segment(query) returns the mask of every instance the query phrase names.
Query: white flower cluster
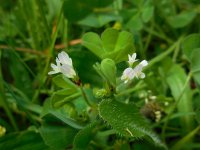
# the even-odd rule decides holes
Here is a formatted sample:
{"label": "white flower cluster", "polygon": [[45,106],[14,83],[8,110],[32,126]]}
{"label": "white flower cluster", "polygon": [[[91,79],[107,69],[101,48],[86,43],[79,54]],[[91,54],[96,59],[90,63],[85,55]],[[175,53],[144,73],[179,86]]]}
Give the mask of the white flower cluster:
{"label": "white flower cluster", "polygon": [[[66,52],[62,51],[62,52],[58,54],[58,57],[56,57],[56,66],[55,64],[51,64],[51,66],[53,70],[48,73],[49,75],[54,74],[61,73],[65,75],[66,77],[70,78],[74,78],[76,75],[76,73],[73,67],[72,60]],[[135,53],[131,55],[128,55],[128,59],[129,67],[125,69],[122,76],[121,75],[121,80],[123,80],[125,84],[126,83],[134,78],[134,77],[139,78],[144,78],[145,76],[145,75],[142,71],[143,67],[147,66],[148,62],[145,60],[144,60],[137,65],[136,67],[132,68],[132,65],[137,61],[136,58],[136,53]]]}
{"label": "white flower cluster", "polygon": [[66,52],[62,51],[63,52],[59,53],[57,58],[56,59],[56,66],[55,64],[51,64],[51,66],[53,70],[48,73],[49,75],[59,73],[65,74],[64,75],[69,78],[74,78],[76,75],[76,73],[73,67],[72,60],[68,55]]}
{"label": "white flower cluster", "polygon": [[125,69],[121,77],[121,80],[125,81],[123,82],[126,83],[134,78],[134,77],[139,78],[145,78],[145,74],[142,71],[143,67],[147,66],[148,64],[149,63],[145,60],[141,61],[135,68],[132,68],[133,63],[137,61],[136,58],[136,53],[132,54],[132,56],[130,55],[128,55],[128,59],[129,67]]}

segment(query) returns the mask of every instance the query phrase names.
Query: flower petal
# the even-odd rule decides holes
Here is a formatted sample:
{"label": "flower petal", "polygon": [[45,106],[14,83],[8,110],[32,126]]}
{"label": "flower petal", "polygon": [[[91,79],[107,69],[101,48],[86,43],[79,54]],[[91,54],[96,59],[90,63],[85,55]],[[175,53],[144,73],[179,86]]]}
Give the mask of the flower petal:
{"label": "flower petal", "polygon": [[62,52],[58,54],[58,59],[61,64],[66,64],[70,66],[72,66],[72,61],[68,54],[66,52],[62,51]]}
{"label": "flower petal", "polygon": [[121,77],[121,80],[125,80],[126,84],[129,80],[132,80],[133,79],[135,74],[134,73],[133,69],[129,67],[130,68],[126,68],[123,73]]}
{"label": "flower petal", "polygon": [[141,62],[140,63],[143,67],[148,65],[148,62],[145,60],[144,60]]}
{"label": "flower petal", "polygon": [[56,63],[57,67],[60,67],[61,65],[59,60],[56,56]]}
{"label": "flower petal", "polygon": [[130,57],[132,56],[128,54],[128,58],[130,61],[132,57]]}
{"label": "flower petal", "polygon": [[131,57],[131,55],[128,55],[128,60],[129,58],[128,62],[131,67],[133,63],[137,61],[136,58],[136,53],[133,53]]}
{"label": "flower petal", "polygon": [[135,60],[136,58],[136,53],[133,53],[132,55],[132,59]]}
{"label": "flower petal", "polygon": [[60,72],[60,67],[56,66],[55,64],[51,63],[51,66],[53,70],[48,73],[49,74],[55,74]]}
{"label": "flower petal", "polygon": [[75,71],[72,67],[67,64],[63,64],[61,67],[61,72],[66,76],[69,78],[74,78],[72,77],[76,76],[76,72]]}
{"label": "flower petal", "polygon": [[54,68],[58,68],[57,67],[55,64],[51,63],[51,66],[54,70]]}
{"label": "flower petal", "polygon": [[47,75],[50,75],[58,73],[59,72],[51,71],[47,73],[49,74]]}

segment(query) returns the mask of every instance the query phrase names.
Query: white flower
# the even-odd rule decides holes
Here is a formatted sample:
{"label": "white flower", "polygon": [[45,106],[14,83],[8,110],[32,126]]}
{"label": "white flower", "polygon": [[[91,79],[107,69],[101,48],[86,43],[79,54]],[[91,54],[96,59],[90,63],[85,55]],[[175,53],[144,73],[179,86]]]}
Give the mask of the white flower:
{"label": "white flower", "polygon": [[[145,60],[144,60],[141,62],[134,68],[129,67],[125,69],[121,77],[121,80],[124,80],[124,83],[126,83],[134,78],[134,77],[139,78],[145,78],[145,75],[142,71],[143,67],[147,66],[148,64],[149,63]],[[136,56],[135,52],[132,56],[128,55],[129,59],[129,61],[128,61],[130,66],[136,61],[138,60],[135,60]]]}
{"label": "white flower", "polygon": [[124,71],[122,77],[121,75],[121,80],[124,80],[124,83],[126,83],[134,78],[134,70],[133,69],[129,67],[130,68],[126,68]]}
{"label": "white flower", "polygon": [[136,59],[136,53],[133,53],[131,57],[131,55],[128,55],[128,57],[129,61],[128,59],[129,66],[132,66],[134,62],[138,61]]}
{"label": "white flower", "polygon": [[48,73],[49,75],[58,73],[62,73],[69,78],[72,78],[76,76],[76,73],[73,67],[72,60],[68,55],[67,53],[63,51],[64,52],[62,52],[58,54],[58,58],[56,58],[56,66],[55,64],[51,64],[51,66],[53,70]]}
{"label": "white flower", "polygon": [[145,60],[144,60],[138,64],[133,70],[134,77],[139,78],[145,78],[145,75],[142,71],[143,67],[147,66],[148,64],[149,63]]}

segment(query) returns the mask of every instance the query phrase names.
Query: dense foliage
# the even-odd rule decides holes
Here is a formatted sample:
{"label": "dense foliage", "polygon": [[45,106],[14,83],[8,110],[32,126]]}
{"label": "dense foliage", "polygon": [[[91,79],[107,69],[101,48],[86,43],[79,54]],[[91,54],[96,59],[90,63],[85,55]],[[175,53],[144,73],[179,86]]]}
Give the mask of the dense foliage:
{"label": "dense foliage", "polygon": [[43,0],[5,0],[0,2],[0,112],[0,150],[7,150],[33,150],[43,150],[47,149],[56,150],[73,149],[77,150],[108,149],[134,150],[147,149],[171,149],[176,150],[189,149],[200,149],[200,35],[200,0]]}

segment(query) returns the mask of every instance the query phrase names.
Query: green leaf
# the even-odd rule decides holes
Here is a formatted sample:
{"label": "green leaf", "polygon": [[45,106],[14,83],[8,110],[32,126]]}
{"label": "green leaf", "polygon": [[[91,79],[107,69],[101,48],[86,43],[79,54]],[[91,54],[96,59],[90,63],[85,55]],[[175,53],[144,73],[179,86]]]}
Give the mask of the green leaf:
{"label": "green leaf", "polygon": [[76,150],[82,150],[89,149],[89,143],[90,143],[92,139],[94,139],[95,136],[97,132],[97,123],[96,121],[88,125],[84,128],[78,132],[78,133],[75,137],[73,145],[74,146],[73,149]]}
{"label": "green leaf", "polygon": [[48,8],[47,21],[48,21],[52,20],[55,16],[56,17],[59,12],[60,9],[62,5],[62,0],[53,0],[49,1],[44,1],[46,2],[47,10]]}
{"label": "green leaf", "polygon": [[196,12],[194,11],[184,11],[186,12],[181,12],[181,13],[175,16],[170,16],[168,19],[169,24],[174,28],[181,28],[187,26],[190,22],[191,24],[192,20],[196,17]]}
{"label": "green leaf", "polygon": [[66,89],[59,90],[53,93],[53,95],[51,97],[51,102],[52,106],[54,106],[56,108],[61,106],[70,101],[72,101],[81,96],[81,91],[79,89],[71,88],[64,88]]}
{"label": "green leaf", "polygon": [[117,38],[115,38],[119,36],[119,32],[117,30],[110,28],[106,29],[101,35],[102,43],[106,52],[111,52],[115,50],[115,45],[113,44],[117,42]]}
{"label": "green leaf", "polygon": [[132,17],[127,23],[125,26],[125,28],[126,28],[132,31],[140,31],[143,27],[143,23],[139,14],[136,14],[133,16]]}
{"label": "green leaf", "polygon": [[189,61],[193,60],[192,59],[191,56],[192,58],[192,54],[194,50],[194,49],[199,48],[200,48],[200,34],[195,33],[193,34],[192,34],[186,37],[181,44],[182,46],[183,53],[184,53]]}
{"label": "green leaf", "polygon": [[101,85],[102,81],[100,77],[98,75],[93,68],[93,64],[100,60],[99,59],[98,57],[97,57],[91,52],[85,49],[73,49],[73,52],[71,54],[73,60],[77,60],[75,61],[74,62],[74,66],[77,70],[77,73],[83,84],[88,83],[89,83],[94,86],[98,86]]}
{"label": "green leaf", "polygon": [[[193,98],[193,105],[196,116],[195,114],[195,119],[197,122],[199,126],[200,124],[200,103],[199,98],[200,100],[200,94],[199,94]],[[200,92],[200,91],[199,90],[199,92]]]}
{"label": "green leaf", "polygon": [[194,49],[191,57],[191,70],[193,73],[194,78],[196,82],[200,85],[200,48],[196,48],[198,49]]}
{"label": "green leaf", "polygon": [[142,138],[147,137],[148,140],[156,144],[157,145],[163,146],[159,139],[157,137],[151,130],[149,127],[148,123],[146,121],[141,115],[139,112],[139,110],[137,110],[135,105],[121,103],[115,100],[107,99],[106,99],[102,101],[99,106],[99,114],[105,122],[106,120],[108,124],[112,126],[112,128],[118,132],[120,134],[127,137],[138,138]]}
{"label": "green leaf", "polygon": [[67,103],[76,99],[81,96],[81,93],[79,92],[77,92],[70,95],[65,96],[67,95],[59,95],[55,93],[51,98],[51,103],[53,107],[57,108],[62,106]]}
{"label": "green leaf", "polygon": [[76,85],[71,81],[63,75],[60,75],[56,76],[53,80],[53,82],[59,87],[64,88],[64,89],[54,92],[51,98],[51,102],[52,106],[57,107],[59,107],[70,101],[71,101],[81,96],[81,94],[80,90],[77,85]]}
{"label": "green leaf", "polygon": [[33,150],[39,149],[44,150],[49,150],[50,148],[46,146],[41,137],[40,134],[33,131],[22,131],[24,132],[20,132],[8,134],[0,138],[0,149],[3,150],[28,150],[26,149]]}
{"label": "green leaf", "polygon": [[108,83],[109,83],[113,86],[115,87],[116,85],[116,69],[115,62],[111,59],[107,59],[109,58],[105,59],[101,62],[101,70],[104,75],[106,78]]}
{"label": "green leaf", "polygon": [[[178,65],[174,65],[176,64],[172,65],[170,69],[166,79],[169,86],[171,90],[173,96],[175,100],[178,100],[181,94],[182,94],[181,99],[180,99],[177,107],[179,112],[184,113],[188,113],[193,112],[192,103],[192,93],[189,84],[186,85],[186,88],[183,94],[182,91],[185,84],[187,77],[183,69]],[[181,118],[181,123],[184,132],[189,131],[192,129],[193,125],[193,118],[190,116],[184,116],[182,117]]]}
{"label": "green leaf", "polygon": [[83,0],[85,1],[79,0],[65,0],[63,9],[65,17],[71,22],[75,22],[80,20],[86,17],[93,12],[93,10],[97,7],[104,7],[112,3],[114,1],[112,0]]}
{"label": "green leaf", "polygon": [[62,111],[64,110],[60,108],[61,109],[56,109],[52,107],[50,100],[49,99],[45,101],[42,113],[41,112],[41,117],[44,117],[50,115],[54,116],[56,118],[64,123],[65,123],[70,126],[76,129],[81,129],[84,127],[81,125],[82,124],[73,119],[69,117],[69,115],[66,111]]}
{"label": "green leaf", "polygon": [[12,86],[6,83],[5,84],[6,86],[8,91],[7,95],[7,99],[9,99],[9,102],[17,105],[20,110],[22,110],[27,113],[32,112],[37,113],[35,114],[40,114],[42,110],[42,108],[39,104],[35,104],[30,101],[23,92],[22,93],[19,89],[15,88],[15,89],[11,87]]}
{"label": "green leaf", "polygon": [[77,89],[77,85],[76,85],[69,79],[63,75],[61,74],[62,75],[57,75],[57,76],[53,78],[53,81],[58,87],[63,88],[73,88]]}
{"label": "green leaf", "polygon": [[70,95],[76,93],[78,90],[71,88],[64,88],[66,89],[59,90],[55,92],[54,93],[54,94],[59,95]]}
{"label": "green leaf", "polygon": [[92,8],[87,4],[88,0],[83,1],[81,0],[65,0],[64,2],[63,13],[64,11],[64,16],[71,22],[75,22],[79,20],[80,20],[88,15],[92,12]]}
{"label": "green leaf", "polygon": [[61,149],[63,150],[71,144],[73,143],[73,140],[77,132],[77,130],[67,126],[62,126],[54,125],[44,124],[40,127],[39,131],[46,145],[47,145],[52,148],[57,150]]}
{"label": "green leaf", "polygon": [[[23,32],[20,32],[21,36],[26,40],[28,40],[25,38],[30,38],[29,42],[31,45],[31,46],[33,49],[42,50],[46,49],[50,44],[51,40],[50,29],[48,25],[44,11],[42,6],[46,5],[45,1],[27,1],[19,0],[19,6],[18,10],[19,12],[16,25],[18,26],[18,28]],[[21,24],[24,23],[25,25],[25,27]],[[24,27],[26,30],[26,32],[24,32]]]}
{"label": "green leaf", "polygon": [[112,21],[115,21],[120,19],[116,14],[112,13],[95,13],[91,14],[85,18],[79,21],[78,24],[81,25],[92,27],[99,28],[107,24]]}
{"label": "green leaf", "polygon": [[87,48],[98,57],[101,58],[102,58],[102,54],[105,53],[105,50],[101,48],[103,47],[102,44],[101,38],[98,36],[98,34],[91,32],[87,32],[89,33],[84,34],[82,38],[82,42],[83,40],[82,44]]}
{"label": "green leaf", "polygon": [[184,149],[185,145],[186,147],[188,143],[191,142],[192,138],[197,134],[200,128],[200,126],[198,126],[198,127],[194,129],[194,130],[190,132],[185,136],[179,140],[179,141],[174,144],[176,145],[172,145],[174,146],[170,149],[175,150],[179,150]]}
{"label": "green leaf", "polygon": [[154,12],[154,6],[147,6],[146,8],[145,6],[142,12],[142,18],[143,22],[147,23],[152,17]]}
{"label": "green leaf", "polygon": [[25,95],[29,97],[32,97],[33,91],[34,91],[33,88],[30,75],[29,76],[29,71],[28,73],[26,66],[25,68],[25,64],[18,54],[17,54],[14,52],[10,52],[8,53],[9,57],[8,58],[10,62],[9,66],[8,64],[11,73],[14,80],[14,81],[13,85],[15,86],[19,89],[24,92]]}
{"label": "green leaf", "polygon": [[110,28],[108,28],[102,33],[101,38],[96,34],[91,32],[87,33],[83,36],[83,45],[100,58],[102,59],[107,58],[113,59],[116,63],[118,63],[127,59],[127,55],[131,53],[135,50],[134,48],[133,41],[133,37],[130,33],[125,31],[119,32],[117,30]]}
{"label": "green leaf", "polygon": [[[113,44],[115,44],[114,47],[114,51],[118,51],[123,49],[125,47],[130,44],[133,44],[133,38],[132,34],[128,33],[130,32],[123,31],[118,34],[118,37],[114,37],[117,38],[115,43]],[[112,37],[108,36],[106,40],[107,40]],[[108,29],[104,32],[108,32],[110,30]],[[112,32],[116,32],[116,30],[114,31],[113,29]],[[103,41],[103,36],[102,39]],[[107,44],[109,44],[108,42]]]}
{"label": "green leaf", "polygon": [[192,34],[188,36],[183,40],[182,44],[182,48],[183,52],[189,61],[190,61],[191,65],[191,70],[193,73],[194,78],[197,83],[200,84],[199,72],[200,64],[199,58],[200,50],[200,34],[194,33],[196,34]]}

